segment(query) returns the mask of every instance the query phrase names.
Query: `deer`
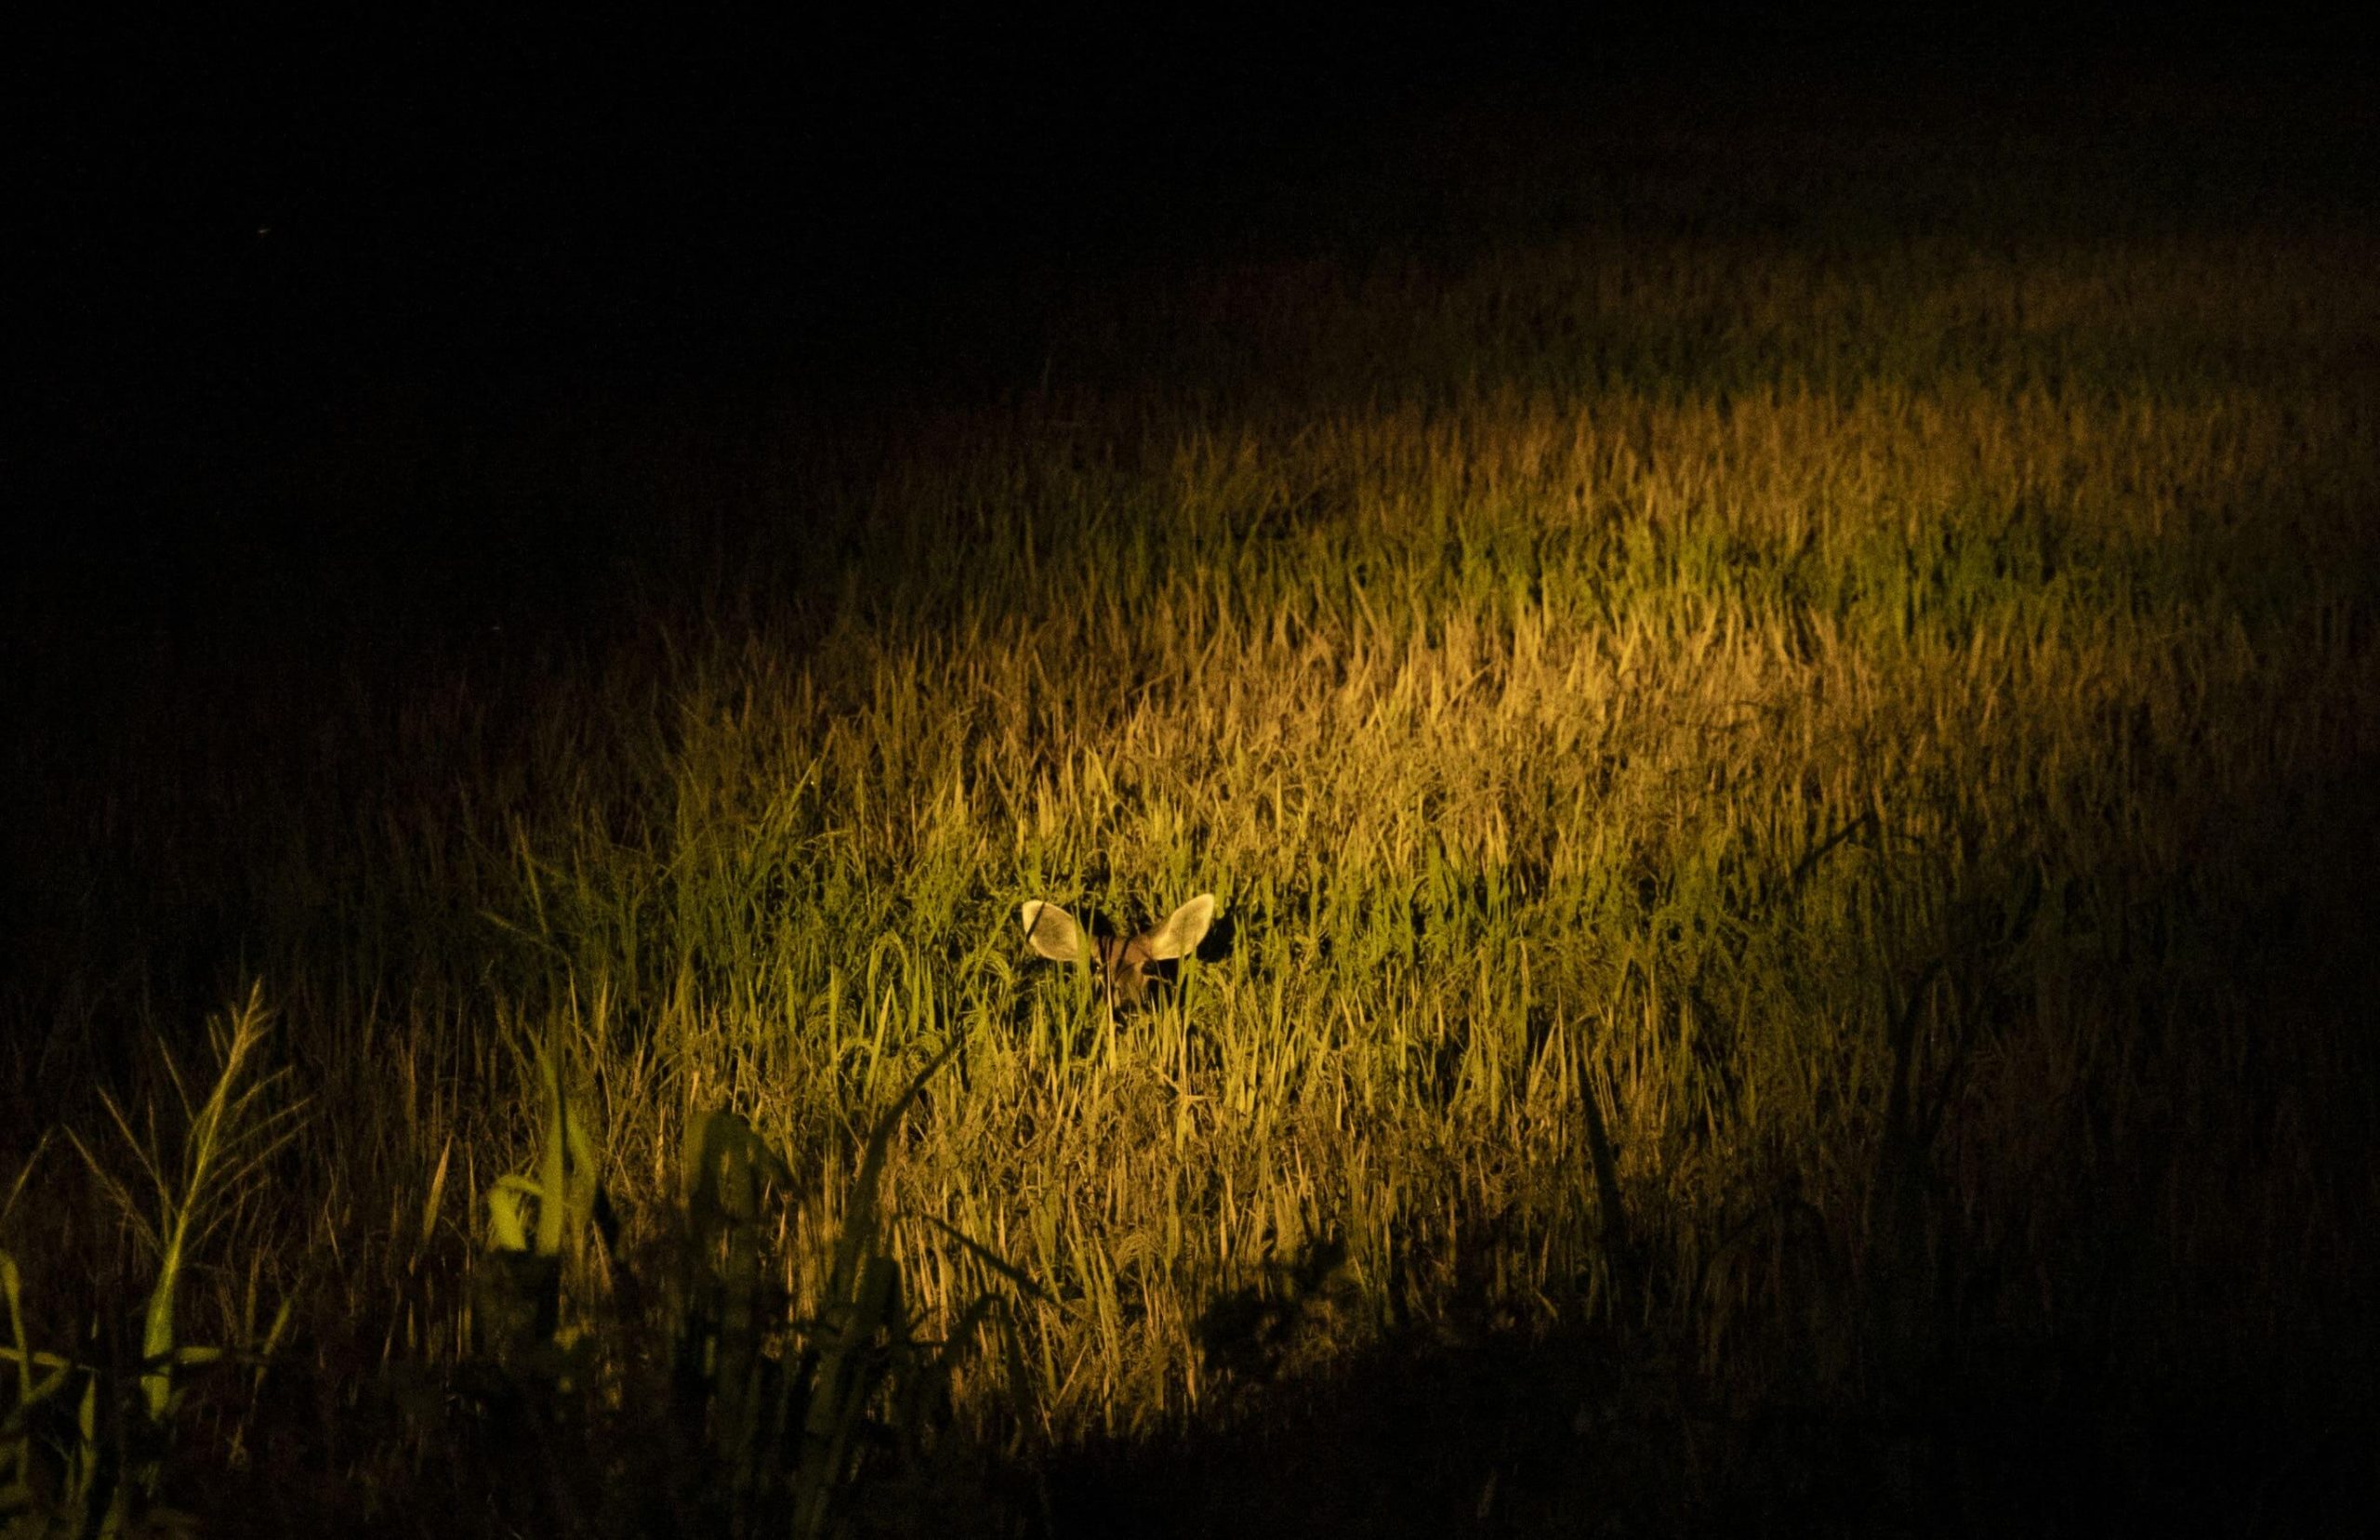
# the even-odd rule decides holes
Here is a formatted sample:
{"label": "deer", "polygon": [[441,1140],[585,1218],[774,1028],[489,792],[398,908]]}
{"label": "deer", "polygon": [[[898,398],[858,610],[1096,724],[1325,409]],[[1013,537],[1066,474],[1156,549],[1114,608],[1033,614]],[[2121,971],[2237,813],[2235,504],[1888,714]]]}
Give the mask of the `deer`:
{"label": "deer", "polygon": [[1168,978],[1162,965],[1193,953],[1209,931],[1214,915],[1214,894],[1206,892],[1183,903],[1160,925],[1131,937],[1091,935],[1064,908],[1040,899],[1027,900],[1019,912],[1030,947],[1041,957],[1063,963],[1088,961],[1093,965],[1093,984],[1114,1007],[1130,1008],[1144,1002],[1151,984]]}

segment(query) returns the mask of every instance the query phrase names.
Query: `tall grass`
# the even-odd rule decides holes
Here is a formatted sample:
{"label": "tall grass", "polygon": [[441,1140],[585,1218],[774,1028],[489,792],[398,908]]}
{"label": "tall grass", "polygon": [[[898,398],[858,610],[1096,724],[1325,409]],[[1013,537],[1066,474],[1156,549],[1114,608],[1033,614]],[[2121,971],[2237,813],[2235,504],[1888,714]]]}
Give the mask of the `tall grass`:
{"label": "tall grass", "polygon": [[[1037,1450],[1179,1428],[1386,1341],[1608,1330],[1674,1353],[1717,1406],[2158,1405],[2338,1394],[2369,1374],[2375,1066],[2364,1025],[2380,680],[2367,523],[2380,464],[2370,241],[2175,232],[2097,244],[1540,236],[1456,265],[1265,260],[1124,295],[1064,333],[1043,388],[864,435],[781,431],[703,576],[666,580],[592,640],[468,659],[401,688],[247,695],[253,718],[173,719],[171,747],[88,801],[42,781],[91,842],[48,859],[93,899],[87,928],[146,927],[112,976],[74,960],[19,992],[13,1103],[78,1118],[89,1078],[136,1097],[102,1045],[157,1008],[137,945],[262,973],[314,1106],[261,1269],[307,1281],[321,1362],[449,1363],[464,1351],[469,1200],[535,1142],[501,1042],[552,1032],[590,1069],[589,1118],[635,1245],[654,1244],[688,1122],[725,1106],[792,1159],[796,1235],[830,1235],[850,1200],[861,1130],[927,1060],[958,1046],[881,1157],[885,1237],[923,1330],[946,1330],[1013,1265],[1051,1297],[1018,1307]],[[1212,888],[1229,935],[1164,1007],[1110,1021],[1063,971],[1028,963],[1014,915],[1033,896],[1144,920]],[[69,1314],[62,1270],[107,1250],[63,1193],[17,1206],[30,1302]],[[436,1454],[342,1436],[334,1415],[310,1457],[398,1489]],[[989,1366],[964,1367],[952,1394],[987,1431],[1017,1403]],[[785,1287],[814,1304],[833,1261],[825,1242],[787,1251]],[[1298,1302],[1253,1348],[1217,1301]]]}

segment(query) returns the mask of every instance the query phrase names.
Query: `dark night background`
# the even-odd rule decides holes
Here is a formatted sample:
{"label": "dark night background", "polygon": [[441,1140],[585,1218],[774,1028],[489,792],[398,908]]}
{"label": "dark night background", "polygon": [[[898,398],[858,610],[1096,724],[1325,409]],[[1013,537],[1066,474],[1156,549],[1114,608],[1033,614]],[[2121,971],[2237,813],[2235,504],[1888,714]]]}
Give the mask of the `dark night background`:
{"label": "dark night background", "polygon": [[208,429],[331,409],[355,389],[395,383],[440,392],[794,386],[823,408],[1018,362],[986,354],[1028,331],[1034,301],[1083,277],[1236,233],[1273,179],[1359,148],[1367,133],[1498,76],[1503,61],[1449,39],[1326,36],[1316,29],[1111,31],[1054,23],[906,18],[746,35],[693,35],[645,23],[571,33],[524,26],[461,32],[397,25],[314,37],[119,33],[56,62],[20,60],[31,88],[13,94],[21,233],[34,259],[14,308],[41,368],[33,401],[90,433],[83,471],[152,459],[173,448],[147,432],[203,438],[191,413],[220,415]]}
{"label": "dark night background", "polygon": [[1237,30],[900,14],[724,35],[650,20],[582,28],[339,21],[331,29],[122,27],[17,56],[8,108],[20,267],[11,296],[10,477],[20,508],[18,629],[44,639],[210,626],[235,613],[265,627],[374,626],[385,650],[398,630],[577,609],[585,573],[614,569],[643,509],[619,497],[529,492],[586,480],[533,425],[660,416],[748,426],[757,413],[867,416],[1031,381],[1047,307],[1108,274],[1245,236],[1284,178],[1358,154],[1371,132],[1499,77],[1502,57],[1426,28],[1400,36],[1276,21]]}
{"label": "dark night background", "polygon": [[[1918,123],[1955,145],[2070,122],[2081,155],[2149,149],[2127,105],[2163,98],[2203,135],[2208,206],[2258,192],[2367,204],[2351,144],[2357,70],[2337,53],[2235,30],[2182,36],[1957,17],[1937,29],[1842,19],[1742,25],[1712,12],[1655,21],[1600,13],[1540,28],[1419,18],[1347,26],[1289,10],[1242,22],[898,14],[728,34],[650,20],[567,29],[494,21],[94,28],[15,53],[7,110],[18,274],[10,288],[10,469],[29,601],[86,629],[102,611],[168,619],[178,605],[261,603],[278,620],[384,600],[407,614],[460,602],[457,585],[501,607],[566,599],[572,569],[617,555],[602,498],[577,500],[559,556],[534,502],[487,483],[486,465],[534,461],[525,421],[665,412],[718,424],[792,408],[820,422],[1031,387],[1063,308],[1130,274],[1284,252],[1458,254],[1476,231],[1461,169],[1524,159],[1570,125],[1643,136],[1740,125],[1753,150],[1778,122],[1849,138]],[[319,450],[373,445],[427,481],[403,497],[304,480]],[[1740,212],[1746,229],[1815,216],[1781,204]],[[1946,175],[1933,217],[1956,225],[1957,178]]]}

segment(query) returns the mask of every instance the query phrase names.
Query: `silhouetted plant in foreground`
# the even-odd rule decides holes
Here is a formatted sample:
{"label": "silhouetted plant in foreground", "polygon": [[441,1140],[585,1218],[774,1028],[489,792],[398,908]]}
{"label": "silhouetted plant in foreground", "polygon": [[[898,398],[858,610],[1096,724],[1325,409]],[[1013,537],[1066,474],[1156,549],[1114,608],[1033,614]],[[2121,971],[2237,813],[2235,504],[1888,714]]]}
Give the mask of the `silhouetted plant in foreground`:
{"label": "silhouetted plant in foreground", "polygon": [[[927,1064],[878,1118],[866,1138],[815,1310],[802,1316],[780,1285],[783,1203],[793,1192],[792,1170],[740,1116],[716,1110],[692,1119],[683,1142],[680,1200],[660,1265],[669,1278],[654,1316],[570,1320],[563,1296],[563,1255],[583,1250],[591,1229],[612,1242],[595,1149],[575,1119],[556,1050],[538,1055],[547,1104],[538,1177],[506,1176],[490,1195],[491,1231],[479,1308],[504,1401],[544,1426],[579,1428],[578,1468],[549,1471],[547,1480],[599,1489],[616,1481],[618,1461],[642,1466],[646,1505],[666,1491],[668,1524],[685,1533],[785,1533],[815,1538],[879,1532],[958,1532],[1003,1520],[957,1445],[945,1449],[951,1380],[990,1345],[1004,1351],[999,1369],[1017,1396],[1029,1392],[1006,1299],[988,1290],[969,1302],[945,1337],[920,1336],[903,1289],[903,1269],[888,1249],[879,1191],[886,1149],[919,1092],[958,1050],[955,1043]],[[955,1235],[1018,1289],[1035,1293],[1025,1276]],[[634,1443],[660,1435],[668,1454],[659,1465],[636,1460]],[[623,1533],[656,1520],[649,1507],[615,1522]],[[611,1531],[615,1521],[559,1512],[549,1517]]]}
{"label": "silhouetted plant in foreground", "polygon": [[[92,1350],[113,1338],[112,1323],[98,1319],[85,1349],[43,1349],[30,1338],[19,1263],[0,1251],[0,1299],[5,1299],[10,1338],[0,1365],[14,1371],[15,1404],[0,1427],[0,1518],[15,1534],[164,1533],[196,1523],[165,1504],[165,1469],[194,1372],[248,1366],[260,1381],[289,1323],[292,1301],[284,1296],[260,1338],[231,1349],[189,1341],[178,1317],[190,1275],[208,1264],[209,1240],[247,1204],[261,1201],[258,1174],[296,1134],[302,1106],[286,1099],[286,1071],[259,1071],[270,1018],[258,985],[239,1007],[207,1023],[216,1073],[202,1094],[167,1052],[162,1055],[176,1132],[162,1132],[153,1106],[136,1118],[104,1091],[99,1100],[119,1141],[97,1149],[67,1132],[107,1204],[131,1236],[151,1281],[139,1308],[139,1348],[131,1355]],[[22,1193],[34,1166],[31,1159],[20,1172],[0,1218]]]}

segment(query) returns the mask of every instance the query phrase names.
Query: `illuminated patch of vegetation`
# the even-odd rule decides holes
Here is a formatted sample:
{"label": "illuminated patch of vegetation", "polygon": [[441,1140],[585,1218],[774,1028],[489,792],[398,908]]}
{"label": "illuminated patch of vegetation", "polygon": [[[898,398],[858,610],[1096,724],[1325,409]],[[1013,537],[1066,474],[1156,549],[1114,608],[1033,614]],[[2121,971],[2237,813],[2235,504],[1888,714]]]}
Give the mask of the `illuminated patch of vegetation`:
{"label": "illuminated patch of vegetation", "polygon": [[[666,1256],[676,1151],[722,1109],[787,1157],[793,1192],[768,1280],[798,1316],[824,1301],[866,1128],[925,1062],[953,1055],[881,1152],[882,1244],[920,1338],[962,1332],[978,1300],[1013,1296],[1018,1359],[959,1363],[948,1387],[959,1424],[1056,1462],[1071,1446],[1263,1414],[1267,1391],[1417,1344],[1521,1339],[1634,1368],[1574,1398],[1576,1480],[1651,1526],[1694,1522],[1645,1472],[1754,1484],[1775,1417],[1802,1417],[1882,1471],[1994,1471],[1962,1428],[2087,1425],[2111,1481],[2159,1407],[2326,1395],[2368,1379],[2375,1066],[2361,1021],[2380,691],[2366,526],[2380,464],[2370,244],[2177,233],[2099,245],[1699,244],[1554,233],[1447,271],[1279,262],[1206,278],[1076,336],[1048,388],[866,439],[786,432],[743,540],[694,603],[655,599],[612,643],[494,662],[398,696],[310,702],[277,758],[230,728],[123,795],[124,914],[218,915],[280,1005],[312,1115],[231,1266],[187,1287],[186,1321],[293,1290],[303,1307],[287,1408],[217,1407],[200,1448],[400,1507],[448,1461],[509,1469],[485,1427],[375,1386],[440,1384],[467,1362],[479,1196],[536,1141],[503,1042],[550,1032],[589,1078],[578,1104],[623,1211],[622,1257]],[[1144,922],[1211,888],[1219,938],[1155,1009],[1112,1020],[1064,971],[1027,962],[1016,912],[1036,896]],[[148,1015],[138,991],[86,970],[18,1027],[17,1103],[84,1117],[60,1086],[121,1081],[100,1045]],[[75,1322],[71,1277],[125,1278],[69,1191],[10,1214],[28,1310]],[[658,1409],[657,1365],[623,1353],[575,1404],[627,1438]],[[573,1307],[595,1321],[640,1303],[597,1269]]]}

